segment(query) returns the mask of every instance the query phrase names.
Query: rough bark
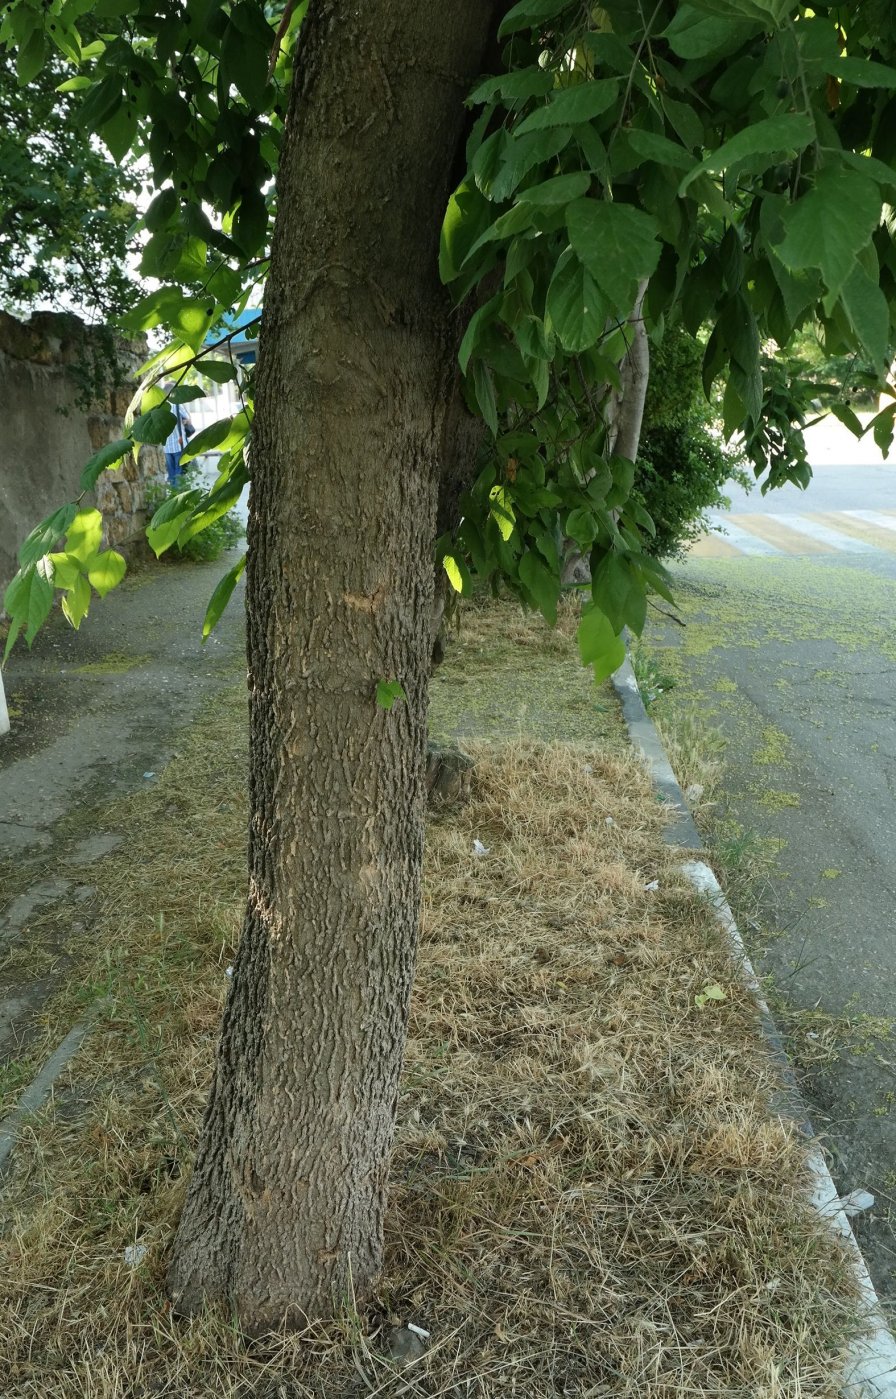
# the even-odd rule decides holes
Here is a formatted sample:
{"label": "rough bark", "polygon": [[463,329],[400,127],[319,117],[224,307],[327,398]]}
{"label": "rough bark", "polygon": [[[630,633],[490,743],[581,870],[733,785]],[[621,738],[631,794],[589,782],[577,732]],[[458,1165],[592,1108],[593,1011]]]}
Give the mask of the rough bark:
{"label": "rough bark", "polygon": [[[462,98],[482,64],[492,7],[475,0],[407,5],[377,0],[355,7],[313,0],[303,26],[278,187],[278,215],[259,364],[247,581],[251,756],[248,902],[199,1150],[168,1276],[175,1309],[188,1314],[213,1301],[227,1302],[249,1333],[326,1314],[343,1298],[362,1294],[379,1270],[387,1170],[417,938],[433,585],[432,556],[443,436],[451,393],[454,338],[436,264],[438,232],[464,116]],[[386,713],[374,703],[378,679],[397,676],[408,698]]]}

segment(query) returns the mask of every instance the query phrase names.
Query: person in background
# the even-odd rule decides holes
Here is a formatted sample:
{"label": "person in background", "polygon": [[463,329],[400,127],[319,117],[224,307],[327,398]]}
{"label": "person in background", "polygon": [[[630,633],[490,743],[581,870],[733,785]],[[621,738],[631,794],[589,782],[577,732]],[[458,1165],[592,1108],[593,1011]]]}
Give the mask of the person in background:
{"label": "person in background", "polygon": [[[181,465],[181,457],[190,438],[196,431],[189,414],[183,405],[171,403],[170,407],[175,416],[175,425],[164,444],[164,450],[167,480],[170,487],[176,486],[183,473]],[[172,383],[165,386],[166,392],[171,392],[174,387]]]}

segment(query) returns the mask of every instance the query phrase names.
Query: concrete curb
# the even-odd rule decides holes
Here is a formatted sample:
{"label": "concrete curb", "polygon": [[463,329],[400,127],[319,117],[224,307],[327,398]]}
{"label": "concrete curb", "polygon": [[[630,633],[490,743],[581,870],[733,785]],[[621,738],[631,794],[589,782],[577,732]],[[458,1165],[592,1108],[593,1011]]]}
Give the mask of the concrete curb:
{"label": "concrete curb", "polygon": [[[762,1031],[781,1070],[787,1097],[786,1111],[794,1117],[809,1140],[807,1160],[811,1183],[811,1204],[843,1240],[851,1257],[868,1332],[848,1351],[841,1391],[845,1399],[896,1399],[896,1342],[885,1318],[864,1259],[811,1126],[790,1062],[724,893],[708,863],[698,858],[683,862],[682,870],[697,892],[710,903],[757,1005]],[[645,760],[658,793],[676,809],[665,835],[667,842],[703,854],[702,841],[658,733],[646,709],[628,657],[612,678],[630,737]]]}
{"label": "concrete curb", "polygon": [[660,794],[675,808],[675,816],[663,835],[667,842],[693,851],[703,851],[703,843],[670,762],[655,727],[646,710],[630,660],[627,656],[625,660],[613,676],[612,681],[621,704],[623,716],[631,738],[642,754],[650,770],[653,781]]}

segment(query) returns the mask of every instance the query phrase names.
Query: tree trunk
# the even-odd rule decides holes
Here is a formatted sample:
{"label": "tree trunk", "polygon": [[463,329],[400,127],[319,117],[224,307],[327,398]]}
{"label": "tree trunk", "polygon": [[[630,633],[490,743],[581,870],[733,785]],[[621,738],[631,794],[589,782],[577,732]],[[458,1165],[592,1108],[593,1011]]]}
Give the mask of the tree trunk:
{"label": "tree trunk", "polygon": [[[248,1333],[328,1314],[344,1298],[362,1294],[379,1271],[388,1164],[416,946],[423,832],[426,698],[431,646],[432,557],[444,417],[455,370],[448,304],[437,278],[438,232],[465,117],[462,100],[483,61],[492,6],[472,0],[407,4],[378,0],[355,6],[312,0],[302,31],[278,185],[278,213],[259,362],[247,581],[251,757],[248,903],[199,1150],[168,1276],[175,1309],[187,1314],[214,1300],[231,1305]],[[407,696],[387,712],[374,702],[378,680],[398,679]]]}
{"label": "tree trunk", "polygon": [[[609,395],[606,412],[607,456],[619,456],[636,463],[639,450],[650,370],[650,348],[644,318],[644,305],[649,281],[643,280],[639,283],[636,301],[629,319],[631,337],[620,367],[620,386]],[[567,541],[561,582],[566,586],[589,584],[591,579],[590,561],[572,541]]]}
{"label": "tree trunk", "polygon": [[629,320],[631,339],[620,367],[620,388],[613,396],[608,431],[608,454],[618,456],[633,462],[637,461],[650,369],[650,347],[644,320],[644,303],[648,287],[647,279],[639,284],[637,298]]}

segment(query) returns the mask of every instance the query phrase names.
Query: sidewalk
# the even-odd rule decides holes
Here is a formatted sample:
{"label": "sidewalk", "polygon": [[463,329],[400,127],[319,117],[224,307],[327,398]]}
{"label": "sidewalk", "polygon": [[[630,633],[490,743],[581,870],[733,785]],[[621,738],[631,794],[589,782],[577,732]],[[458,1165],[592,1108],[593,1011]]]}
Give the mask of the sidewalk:
{"label": "sidewalk", "polygon": [[[88,617],[77,634],[57,611],[30,651],[20,642],[3,670],[11,732],[0,739],[0,862],[0,954],[0,1056],[27,1046],[29,1022],[66,972],[66,959],[60,948],[70,927],[82,928],[91,911],[93,885],[75,877],[76,867],[91,863],[121,843],[122,833],[98,829],[97,812],[119,797],[141,790],[176,755],[179,731],[190,724],[201,703],[239,677],[243,667],[242,585],[215,633],[203,647],[200,628],[210,593],[229,563],[223,559],[214,564],[163,565],[134,574],[104,600],[94,600]],[[57,936],[51,937],[41,969],[16,965],[15,941],[34,917],[59,909]]]}

